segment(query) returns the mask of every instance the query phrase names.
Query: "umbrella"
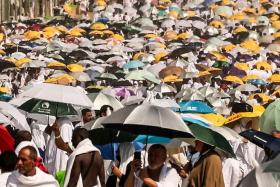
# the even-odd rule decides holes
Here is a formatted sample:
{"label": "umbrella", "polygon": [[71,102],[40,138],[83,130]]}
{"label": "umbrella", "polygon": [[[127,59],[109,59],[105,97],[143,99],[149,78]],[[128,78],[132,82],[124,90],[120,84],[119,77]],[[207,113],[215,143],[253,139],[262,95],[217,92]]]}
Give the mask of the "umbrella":
{"label": "umbrella", "polygon": [[[130,132],[134,134],[139,134],[159,136],[171,138],[184,137],[193,137],[189,129],[185,124],[183,120],[175,113],[169,109],[147,104],[141,105],[131,105],[112,113],[112,114],[105,119],[102,124],[106,127]],[[145,116],[145,118],[142,117]]]}
{"label": "umbrella", "polygon": [[143,67],[145,64],[140,61],[136,60],[133,60],[128,62],[122,67],[125,69],[133,69],[141,67]]}
{"label": "umbrella", "polygon": [[89,130],[89,137],[94,145],[103,145],[111,143],[117,143],[128,142],[132,142],[137,136],[126,132],[113,129],[105,128],[100,124],[107,118],[105,117],[100,117],[102,118],[98,118],[96,121],[92,121],[85,124],[85,128]]}
{"label": "umbrella", "polygon": [[6,60],[0,59],[0,72],[4,70],[4,69],[16,67],[16,65],[15,64],[11,62]]}
{"label": "umbrella", "polygon": [[150,103],[151,104],[157,106],[158,106],[166,108],[175,108],[179,109],[181,107],[176,103],[177,102],[173,100],[168,98],[160,99],[153,99],[153,98],[149,101]]}
{"label": "umbrella", "polygon": [[81,82],[84,82],[91,81],[91,79],[87,73],[83,72],[73,72],[69,74],[72,76],[77,80]]}
{"label": "umbrella", "polygon": [[224,80],[230,82],[236,83],[239,84],[243,84],[243,83],[242,79],[236,76],[232,76],[231,75],[224,77],[223,81]]}
{"label": "umbrella", "polygon": [[22,96],[39,99],[56,102],[66,103],[75,105],[80,106],[88,107],[92,107],[93,105],[92,101],[88,98],[82,89],[76,87],[53,84],[43,83],[41,84],[37,84],[32,87],[21,94],[21,96]]}
{"label": "umbrella", "polygon": [[199,89],[200,93],[206,97],[216,92],[218,90],[216,88],[209,86],[205,86],[207,87],[203,87]]}
{"label": "umbrella", "polygon": [[36,113],[54,116],[58,117],[58,116],[77,115],[78,115],[77,111],[75,110],[71,104],[62,103],[56,102],[52,102],[43,100],[35,99],[31,99],[24,103],[20,106],[18,108],[29,113]]}
{"label": "umbrella", "polygon": [[134,91],[128,89],[124,87],[120,87],[122,88],[117,88],[115,89],[116,93],[116,96],[125,98],[128,97],[135,95]]}
{"label": "umbrella", "polygon": [[96,110],[100,110],[100,108],[104,105],[109,105],[113,107],[114,111],[115,111],[123,107],[123,106],[120,101],[119,101],[115,98],[109,95],[101,93],[96,94],[94,93],[89,94],[88,96],[93,103],[93,109]]}
{"label": "umbrella", "polygon": [[274,156],[280,153],[280,139],[276,138],[275,138],[272,136],[263,132],[257,131],[253,129],[249,129],[240,133],[241,136],[247,139],[258,146],[266,150],[270,150],[271,155],[267,155],[270,156]]}
{"label": "umbrella", "polygon": [[14,148],[15,142],[13,138],[10,134],[9,132],[4,126],[0,125],[0,134],[1,132],[0,141],[0,149],[1,153],[5,152],[6,151],[14,151]]}
{"label": "umbrella", "polygon": [[144,97],[140,97],[140,96],[135,95],[133,96],[132,96],[125,98],[121,101],[122,104],[126,106],[136,104],[138,104],[144,101],[145,99]]}
{"label": "umbrella", "polygon": [[215,9],[215,14],[223,16],[232,16],[233,14],[233,8],[229,6],[218,6],[216,10]]}
{"label": "umbrella", "polygon": [[221,134],[209,128],[195,124],[190,124],[189,127],[193,133],[196,139],[201,141],[207,144],[214,146],[216,151],[223,155],[227,156],[228,157],[235,157],[235,155],[231,146],[225,137]]}
{"label": "umbrella", "polygon": [[185,114],[181,114],[182,119],[186,122],[197,124],[199,125],[208,127],[208,126],[212,125],[211,122],[210,122],[203,118],[198,115],[194,114],[190,114],[184,113]]}
{"label": "umbrella", "polygon": [[268,106],[263,114],[260,119],[260,127],[261,131],[265,132],[266,133],[270,134],[275,130],[279,131],[280,129],[280,121],[278,113],[280,104],[280,100],[278,99],[275,100],[275,101]]}
{"label": "umbrella", "polygon": [[21,114],[17,108],[8,103],[0,101],[0,112],[6,116],[7,116],[9,120],[13,122],[14,127],[15,127],[20,130],[25,130],[30,131],[30,128],[26,120],[26,118],[22,113]]}
{"label": "umbrella", "polygon": [[253,92],[258,90],[260,89],[255,86],[251,84],[244,84],[239,86],[235,89],[241,91]]}
{"label": "umbrella", "polygon": [[156,87],[152,90],[160,93],[176,93],[177,91],[175,88],[167,84],[163,83],[160,84],[156,86],[154,86]]}
{"label": "umbrella", "polygon": [[213,109],[207,105],[207,104],[200,101],[190,101],[186,102],[183,102],[179,103],[180,107],[180,110],[179,111],[183,113],[215,113]]}
{"label": "umbrella", "polygon": [[183,68],[174,66],[167,66],[166,68],[162,69],[159,73],[159,77],[163,79],[168,76],[173,75],[177,76],[178,77],[183,78],[183,75],[185,72]]}
{"label": "umbrella", "polygon": [[9,120],[6,116],[1,113],[0,114],[0,124],[11,125],[13,125],[13,122]]}

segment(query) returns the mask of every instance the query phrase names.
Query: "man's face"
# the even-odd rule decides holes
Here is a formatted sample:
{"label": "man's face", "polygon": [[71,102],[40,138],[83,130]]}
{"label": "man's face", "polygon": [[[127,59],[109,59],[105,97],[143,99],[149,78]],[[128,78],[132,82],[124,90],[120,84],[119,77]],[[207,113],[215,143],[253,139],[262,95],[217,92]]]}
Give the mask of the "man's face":
{"label": "man's face", "polygon": [[34,160],[32,160],[30,156],[30,151],[28,149],[24,149],[19,152],[18,160],[16,166],[19,172],[20,173],[26,176],[28,176],[28,175],[31,171],[35,169],[35,164]]}
{"label": "man's face", "polygon": [[86,123],[92,120],[93,118],[92,112],[88,112],[83,116],[83,120],[85,124]]}
{"label": "man's face", "polygon": [[150,148],[148,152],[148,158],[149,168],[152,169],[157,169],[163,165],[166,160],[166,154],[162,149],[158,148]]}

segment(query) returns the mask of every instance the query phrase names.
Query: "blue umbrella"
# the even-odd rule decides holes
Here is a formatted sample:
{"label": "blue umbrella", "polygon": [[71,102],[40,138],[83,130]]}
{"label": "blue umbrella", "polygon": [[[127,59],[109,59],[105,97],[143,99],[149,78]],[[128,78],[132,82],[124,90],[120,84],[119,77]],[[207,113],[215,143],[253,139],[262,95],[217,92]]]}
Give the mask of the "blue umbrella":
{"label": "blue umbrella", "polygon": [[148,143],[149,144],[153,144],[158,143],[165,144],[169,143],[171,139],[169,138],[162,137],[158,136],[150,136],[142,135],[138,135],[134,141],[135,142],[143,143],[144,144]]}
{"label": "blue umbrella", "polygon": [[117,155],[116,153],[118,149],[119,145],[118,143],[113,143],[113,144],[97,145],[95,144],[96,147],[100,150],[102,158],[106,160],[116,160],[116,155]]}
{"label": "blue umbrella", "polygon": [[128,62],[123,66],[123,69],[133,69],[137,68],[142,67],[145,65],[143,62],[137,60],[133,60]]}
{"label": "blue umbrella", "polygon": [[249,80],[248,83],[250,83],[254,85],[265,85],[266,83],[264,80],[256,79],[252,80]]}
{"label": "blue umbrella", "polygon": [[186,114],[188,115],[183,114],[181,115],[183,120],[186,122],[187,122],[191,123],[196,124],[207,127],[210,126],[209,122],[205,121],[207,120],[201,119],[199,118],[201,117],[196,117],[196,118],[189,116],[192,114]]}
{"label": "blue umbrella", "polygon": [[105,24],[110,21],[109,18],[105,17],[102,17],[98,18],[97,22],[105,23]]}
{"label": "blue umbrella", "polygon": [[5,94],[0,94],[0,101],[5,101],[6,102],[10,101],[13,97],[11,95]]}
{"label": "blue umbrella", "polygon": [[180,107],[179,112],[186,113],[215,113],[213,109],[205,103],[204,103],[200,101],[186,101],[188,102],[182,101],[184,102],[180,102],[179,105]]}

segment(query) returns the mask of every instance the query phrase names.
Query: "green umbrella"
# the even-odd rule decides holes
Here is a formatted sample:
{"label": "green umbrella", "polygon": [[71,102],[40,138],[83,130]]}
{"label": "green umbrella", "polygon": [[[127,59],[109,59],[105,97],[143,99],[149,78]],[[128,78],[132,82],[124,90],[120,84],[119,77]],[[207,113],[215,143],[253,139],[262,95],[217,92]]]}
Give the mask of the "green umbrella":
{"label": "green umbrella", "polygon": [[233,8],[229,6],[220,6],[216,9],[215,13],[216,15],[231,16],[233,15]]}
{"label": "green umbrella", "polygon": [[230,65],[228,62],[224,61],[216,61],[212,66],[212,67],[217,68],[222,68],[220,69],[227,67],[231,66]]}
{"label": "green umbrella", "polygon": [[53,102],[44,100],[36,99],[32,98],[24,103],[20,106],[18,108],[29,113],[36,113],[48,115],[53,116],[61,116],[74,115],[78,115],[76,110],[75,110],[71,104],[61,103],[57,102]]}
{"label": "green umbrella", "polygon": [[190,124],[189,127],[196,139],[201,141],[207,144],[214,146],[216,151],[223,155],[227,157],[235,157],[235,155],[231,146],[225,137],[221,134],[211,129],[211,127],[206,127],[195,124]]}
{"label": "green umbrella", "polygon": [[98,118],[96,121],[92,121],[86,124],[85,123],[85,128],[89,130],[89,132],[90,138],[93,144],[99,145],[103,145],[111,143],[116,143],[131,142],[138,136],[124,131],[115,130],[115,129],[104,128],[101,124],[105,117],[100,117],[102,118]]}
{"label": "green umbrella", "polygon": [[265,132],[266,133],[270,134],[274,131],[276,130],[280,131],[280,114],[279,116],[280,108],[280,99],[277,99],[267,107],[265,111],[262,115],[260,121],[260,127],[261,131]]}

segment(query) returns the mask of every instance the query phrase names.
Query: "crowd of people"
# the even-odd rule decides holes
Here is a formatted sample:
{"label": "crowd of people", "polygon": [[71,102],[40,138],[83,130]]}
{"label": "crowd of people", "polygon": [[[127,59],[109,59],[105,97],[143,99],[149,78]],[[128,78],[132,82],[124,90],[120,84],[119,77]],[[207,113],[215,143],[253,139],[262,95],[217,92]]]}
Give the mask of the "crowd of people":
{"label": "crowd of people", "polygon": [[[0,186],[17,187],[35,186],[39,187],[104,186],[137,187],[191,187],[280,186],[279,160],[280,134],[278,111],[280,92],[280,39],[280,2],[276,0],[262,0],[258,1],[242,0],[128,0],[118,1],[94,0],[65,1],[55,17],[49,18],[23,19],[16,22],[2,24],[0,30],[0,141]],[[105,143],[95,143],[106,139],[107,127],[101,127],[102,122],[116,112],[132,105],[149,105],[167,109],[184,120],[193,140],[177,139],[173,140],[154,137],[151,141],[147,135],[144,141],[139,141],[140,134],[125,134],[125,139],[135,135],[134,140],[114,142],[114,138]],[[50,107],[51,99],[41,103],[30,96],[24,94],[36,86],[56,84],[77,89],[77,93],[83,94],[91,100],[93,107],[73,106],[68,103],[61,105],[69,93],[63,93],[60,101]],[[244,136],[244,132],[263,133],[264,144]],[[203,129],[197,133],[190,124],[194,124]],[[85,100],[78,96],[71,99],[81,103]],[[106,132],[100,136],[95,129],[102,129]],[[165,118],[158,113],[154,121]],[[46,115],[49,110],[57,110],[51,115]],[[118,131],[116,137],[121,136],[122,132]],[[58,89],[57,96],[63,91]]]}

